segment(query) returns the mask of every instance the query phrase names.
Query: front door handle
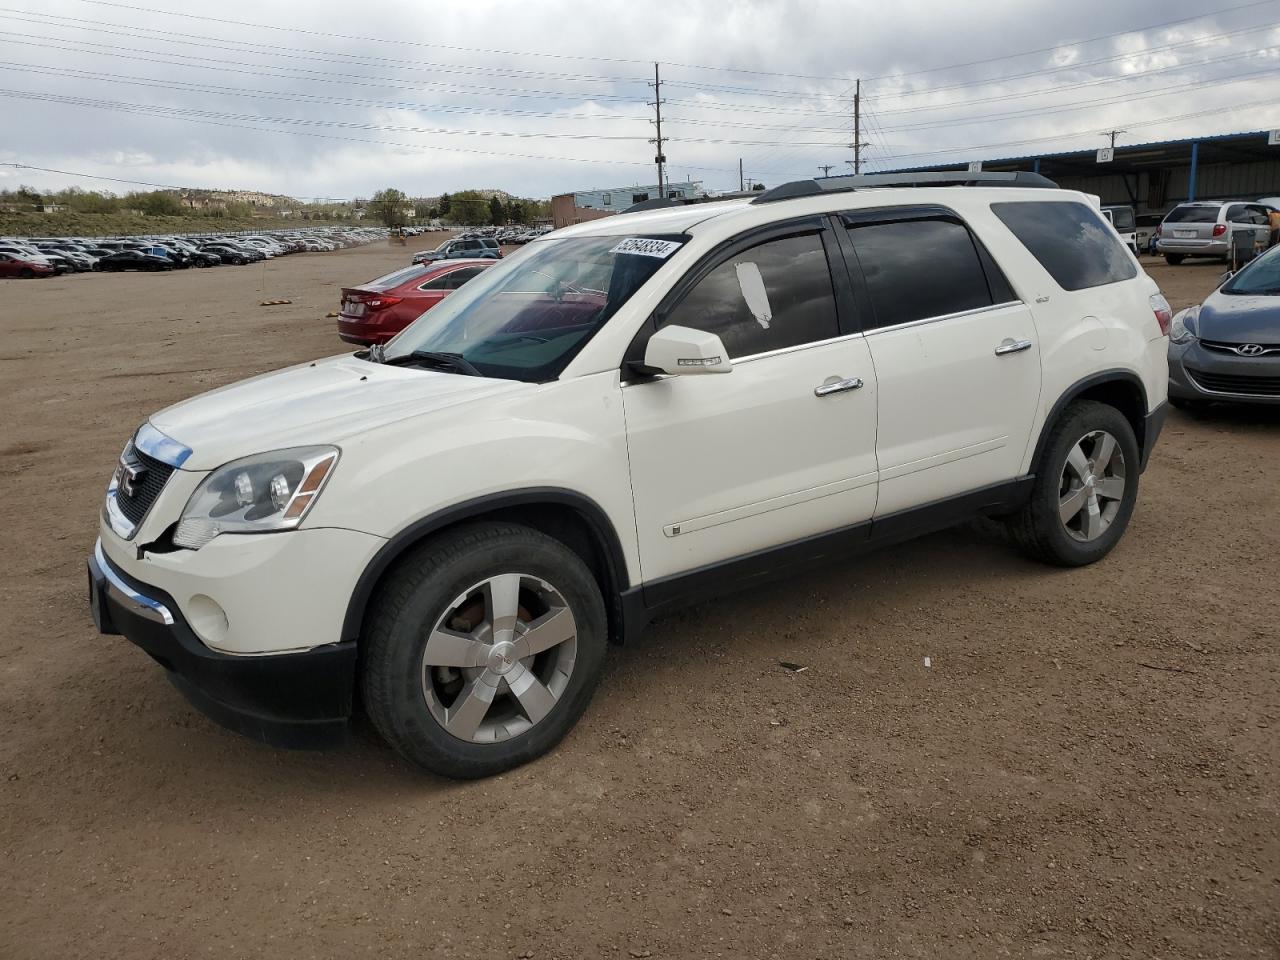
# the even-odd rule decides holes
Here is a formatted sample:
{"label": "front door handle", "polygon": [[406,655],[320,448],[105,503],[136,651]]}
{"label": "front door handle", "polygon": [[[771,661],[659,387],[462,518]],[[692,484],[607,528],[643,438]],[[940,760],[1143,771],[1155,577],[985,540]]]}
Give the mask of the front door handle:
{"label": "front door handle", "polygon": [[994,352],[996,356],[1003,356],[1021,352],[1030,349],[1033,345],[1032,341],[1028,339],[1020,339],[1006,338],[996,347]]}
{"label": "front door handle", "polygon": [[814,396],[822,397],[841,392],[859,389],[863,386],[863,381],[858,377],[827,381],[814,389]]}

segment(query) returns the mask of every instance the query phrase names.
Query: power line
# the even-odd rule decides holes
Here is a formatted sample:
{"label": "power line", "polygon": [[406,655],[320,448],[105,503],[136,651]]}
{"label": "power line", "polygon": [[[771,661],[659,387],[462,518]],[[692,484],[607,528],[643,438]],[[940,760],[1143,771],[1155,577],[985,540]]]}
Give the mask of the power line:
{"label": "power line", "polygon": [[1184,18],[1156,23],[1080,40],[1068,41],[1051,46],[1017,53],[947,65],[868,78],[868,82],[902,78],[958,69],[998,62],[1021,57],[1054,52],[1065,47],[1078,46],[1118,37],[1187,23],[1240,10],[1270,5],[1277,0],[1254,0],[1246,3]]}

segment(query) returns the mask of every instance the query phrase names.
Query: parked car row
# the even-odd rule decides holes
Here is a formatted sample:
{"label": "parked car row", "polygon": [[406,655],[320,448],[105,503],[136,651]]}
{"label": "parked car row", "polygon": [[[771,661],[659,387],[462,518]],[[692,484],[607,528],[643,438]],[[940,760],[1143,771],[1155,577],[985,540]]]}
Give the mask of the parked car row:
{"label": "parked car row", "polygon": [[312,229],[254,235],[91,238],[0,238],[0,277],[35,278],[54,276],[66,273],[139,271],[154,272],[191,268],[207,268],[226,264],[243,265],[297,252],[324,252],[365,244],[385,236],[385,230],[373,228],[310,228]]}
{"label": "parked car row", "polygon": [[1170,265],[1179,265],[1189,257],[1208,257],[1230,262],[1233,258],[1250,259],[1256,252],[1274,246],[1280,238],[1280,198],[1265,198],[1259,201],[1229,200],[1195,201],[1182,203],[1166,214],[1153,235],[1154,252],[1162,254]]}

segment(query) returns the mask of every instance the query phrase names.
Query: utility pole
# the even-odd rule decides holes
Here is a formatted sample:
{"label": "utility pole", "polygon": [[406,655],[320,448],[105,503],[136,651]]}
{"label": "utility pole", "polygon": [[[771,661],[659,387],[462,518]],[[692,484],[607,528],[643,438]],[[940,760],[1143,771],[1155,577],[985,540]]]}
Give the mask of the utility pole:
{"label": "utility pole", "polygon": [[659,198],[664,198],[666,193],[664,185],[664,171],[666,160],[663,149],[665,139],[662,135],[661,118],[661,106],[663,102],[660,91],[660,85],[659,62],[654,62],[654,81],[651,85],[655,92],[655,101],[649,105],[655,107],[655,138],[648,141],[656,146],[655,162],[657,166],[658,178],[658,190]]}
{"label": "utility pole", "polygon": [[740,185],[739,192],[745,192],[745,183],[743,173],[743,161],[741,157],[739,160],[739,173]]}
{"label": "utility pole", "polygon": [[861,141],[861,118],[860,114],[861,82],[860,78],[855,81],[855,92],[853,105],[854,136],[852,145],[854,156],[852,163],[855,175],[861,173],[861,149],[871,144]]}
{"label": "utility pole", "polygon": [[823,170],[823,177],[828,177],[830,169],[835,165],[818,165],[818,169]]}
{"label": "utility pole", "polygon": [[1114,150],[1116,143],[1116,139],[1118,135],[1127,132],[1126,130],[1121,129],[1117,130],[1112,130],[1104,132],[1100,135],[1109,137],[1110,141],[1110,147]]}

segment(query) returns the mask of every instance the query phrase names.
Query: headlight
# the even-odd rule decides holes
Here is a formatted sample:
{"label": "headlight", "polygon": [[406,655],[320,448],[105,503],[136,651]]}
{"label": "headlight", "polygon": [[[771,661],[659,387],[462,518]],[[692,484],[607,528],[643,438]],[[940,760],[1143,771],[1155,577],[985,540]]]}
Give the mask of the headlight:
{"label": "headlight", "polygon": [[220,534],[259,533],[292,529],[299,525],[318,498],[339,457],[339,450],[329,445],[280,450],[252,456],[226,464],[212,472],[193,493],[185,507],[173,537],[176,546],[198,549]]}
{"label": "headlight", "polygon": [[1173,318],[1170,330],[1170,337],[1172,342],[1181,344],[1196,339],[1194,323],[1199,308],[1191,307],[1178,312]]}

